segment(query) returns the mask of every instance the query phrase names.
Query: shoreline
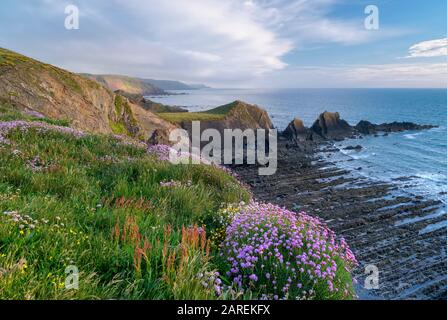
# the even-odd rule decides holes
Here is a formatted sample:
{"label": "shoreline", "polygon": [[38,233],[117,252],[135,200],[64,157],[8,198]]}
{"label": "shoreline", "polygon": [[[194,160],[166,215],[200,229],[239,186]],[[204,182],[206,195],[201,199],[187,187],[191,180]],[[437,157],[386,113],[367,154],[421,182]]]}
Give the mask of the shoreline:
{"label": "shoreline", "polygon": [[[446,299],[447,275],[441,274],[447,267],[444,250],[447,245],[447,230],[442,228],[424,233],[419,232],[428,226],[444,221],[442,215],[435,216],[443,204],[438,200],[411,195],[399,195],[394,192],[400,188],[399,183],[375,181],[352,174],[353,170],[338,167],[336,163],[324,159],[320,153],[342,152],[331,143],[318,144],[314,143],[295,143],[281,138],[278,142],[278,172],[272,176],[258,176],[256,166],[233,166],[232,169],[239,175],[241,180],[250,186],[255,198],[260,201],[271,202],[295,211],[304,211],[321,219],[335,232],[346,239],[357,258],[360,264],[354,274],[358,281],[357,290],[360,299]],[[379,290],[363,290],[365,278],[365,266],[372,264],[379,268]]]}

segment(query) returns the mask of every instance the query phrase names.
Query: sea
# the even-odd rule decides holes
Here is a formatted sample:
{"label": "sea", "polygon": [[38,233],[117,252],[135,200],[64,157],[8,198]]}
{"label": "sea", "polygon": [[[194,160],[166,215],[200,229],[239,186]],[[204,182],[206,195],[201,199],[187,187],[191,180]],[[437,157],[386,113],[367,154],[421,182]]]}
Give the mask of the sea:
{"label": "sea", "polygon": [[[447,214],[447,89],[203,89],[198,90],[175,92],[184,94],[150,98],[155,101],[170,105],[182,106],[191,111],[204,111],[237,100],[257,105],[267,110],[276,128],[283,131],[294,117],[301,118],[309,128],[323,111],[337,112],[352,125],[356,124],[361,120],[367,120],[376,124],[397,121],[407,121],[419,124],[428,124],[440,126],[434,129],[415,132],[394,133],[386,136],[369,136],[359,140],[348,140],[335,144],[342,151],[329,156],[338,166],[351,169],[363,177],[373,180],[401,184],[401,192],[441,200],[445,206],[436,215]],[[359,151],[344,151],[344,147],[359,144],[364,148]],[[447,225],[434,226],[434,228],[447,227]]]}

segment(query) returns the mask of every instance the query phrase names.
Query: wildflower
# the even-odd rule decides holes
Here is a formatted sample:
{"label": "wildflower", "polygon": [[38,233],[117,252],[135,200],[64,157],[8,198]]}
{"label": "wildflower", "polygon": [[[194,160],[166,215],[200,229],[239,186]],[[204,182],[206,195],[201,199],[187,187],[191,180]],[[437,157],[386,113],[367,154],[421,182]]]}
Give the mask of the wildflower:
{"label": "wildflower", "polygon": [[[271,204],[265,204],[253,202],[239,208],[226,230],[226,236],[222,245],[222,254],[227,260],[229,272],[227,274],[242,290],[254,285],[261,299],[263,294],[278,299],[302,296],[302,287],[319,288],[326,287],[329,292],[334,292],[337,285],[337,263],[342,260],[348,273],[357,263],[354,256],[345,242],[337,239],[334,233],[330,230],[319,220],[304,213],[295,213]],[[299,266],[299,274],[296,270],[293,266]],[[322,269],[324,265],[332,267]],[[327,249],[330,243],[332,250]]]}
{"label": "wildflower", "polygon": [[249,279],[256,282],[258,279],[258,277],[254,274],[253,274],[249,276]]}

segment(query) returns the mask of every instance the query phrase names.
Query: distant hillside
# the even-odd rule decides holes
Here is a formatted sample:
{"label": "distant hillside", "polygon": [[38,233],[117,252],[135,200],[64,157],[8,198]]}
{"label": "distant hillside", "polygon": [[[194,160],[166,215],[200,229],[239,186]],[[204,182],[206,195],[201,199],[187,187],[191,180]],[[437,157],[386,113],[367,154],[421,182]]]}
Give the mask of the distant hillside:
{"label": "distant hillside", "polygon": [[150,95],[163,95],[167,94],[163,89],[141,79],[118,75],[102,75],[84,74],[80,74],[83,76],[91,80],[93,80],[101,84],[112,91],[121,90],[131,94]]}
{"label": "distant hillside", "polygon": [[95,82],[86,78],[48,64],[40,62],[17,53],[0,48],[0,101],[16,108],[24,112],[37,112],[48,118],[68,121],[73,128],[99,133],[112,133],[126,135],[143,140],[148,140],[157,129],[158,135],[164,137],[174,126],[151,112],[131,102],[126,98],[116,94]]}
{"label": "distant hillside", "polygon": [[167,113],[188,112],[188,110],[182,108],[177,106],[170,106],[155,102],[145,98],[143,95],[137,94],[131,94],[122,90],[118,90],[114,92],[123,96],[129,99],[129,101],[140,106],[145,109],[155,113]]}
{"label": "distant hillside", "polygon": [[201,84],[186,84],[182,82],[178,81],[165,80],[145,79],[141,80],[152,85],[165,90],[193,90],[209,88],[205,85]]}

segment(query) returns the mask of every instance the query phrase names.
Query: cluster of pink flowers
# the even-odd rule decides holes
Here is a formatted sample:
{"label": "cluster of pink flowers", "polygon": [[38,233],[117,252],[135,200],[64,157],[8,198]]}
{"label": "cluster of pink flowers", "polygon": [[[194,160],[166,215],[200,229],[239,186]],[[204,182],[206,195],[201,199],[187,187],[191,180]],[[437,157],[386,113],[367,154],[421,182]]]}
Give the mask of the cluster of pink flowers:
{"label": "cluster of pink flowers", "polygon": [[23,131],[26,131],[33,128],[37,128],[39,131],[44,132],[51,130],[66,134],[71,135],[78,138],[83,137],[86,135],[84,132],[68,127],[53,125],[43,122],[31,122],[19,120],[14,121],[0,122],[0,144],[10,144],[10,141],[5,137],[9,132],[14,129],[19,129]]}
{"label": "cluster of pink flowers", "polygon": [[[19,228],[20,229],[35,229],[37,224],[39,223],[39,220],[34,219],[28,215],[22,215],[17,211],[6,211],[2,213],[9,218],[9,222],[16,224]],[[47,223],[48,223],[48,221],[43,219],[42,222]]]}
{"label": "cluster of pink flowers", "polygon": [[340,239],[319,220],[304,213],[295,213],[271,204],[253,203],[241,208],[240,213],[236,215],[226,232],[226,238],[222,245],[221,254],[227,262],[226,274],[241,291],[249,290],[261,299],[297,299],[336,295],[348,298],[352,294],[349,290],[350,285],[342,282],[338,277],[338,272],[345,272],[350,273],[357,264],[355,257],[349,248],[344,239]]}
{"label": "cluster of pink flowers", "polygon": [[170,146],[162,144],[158,144],[156,145],[152,145],[147,149],[147,153],[150,155],[153,155],[162,161],[169,161],[170,155],[170,153],[172,149]]}

